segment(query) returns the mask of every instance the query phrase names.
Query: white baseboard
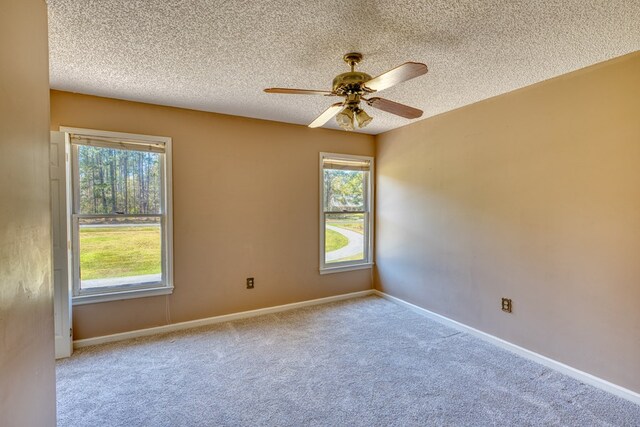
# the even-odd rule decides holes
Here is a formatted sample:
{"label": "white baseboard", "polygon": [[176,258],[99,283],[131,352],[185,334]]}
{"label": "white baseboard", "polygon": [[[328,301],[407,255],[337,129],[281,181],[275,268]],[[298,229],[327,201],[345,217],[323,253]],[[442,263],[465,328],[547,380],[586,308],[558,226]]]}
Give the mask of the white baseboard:
{"label": "white baseboard", "polygon": [[126,332],[91,338],[76,340],[72,343],[74,348],[80,348],[129,339],[176,331],[230,321],[286,311],[298,308],[329,303],[344,300],[371,295],[375,292],[372,290],[362,291],[316,299],[276,306],[247,311],[182,322]]}
{"label": "white baseboard", "polygon": [[374,294],[409,308],[426,316],[431,319],[450,327],[475,336],[483,340],[564,374],[585,383],[628,400],[636,404],[640,404],[640,394],[595,376],[539,354],[504,340],[423,308],[393,296],[387,294],[378,290],[373,290]]}
{"label": "white baseboard", "polygon": [[410,303],[377,290],[367,290],[351,293],[259,309],[172,324],[74,341],[73,343],[74,349],[135,338],[176,331],[230,321],[286,311],[298,308],[317,305],[371,295],[376,295],[409,308],[445,325],[470,334],[514,353],[590,385],[628,400],[640,405],[640,394],[539,354],[499,338]]}

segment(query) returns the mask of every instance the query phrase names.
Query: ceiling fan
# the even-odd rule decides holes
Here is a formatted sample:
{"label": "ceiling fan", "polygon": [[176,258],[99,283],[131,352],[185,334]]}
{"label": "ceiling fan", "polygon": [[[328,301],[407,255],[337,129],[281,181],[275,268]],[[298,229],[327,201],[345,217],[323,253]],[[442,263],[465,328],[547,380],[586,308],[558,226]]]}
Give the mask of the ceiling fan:
{"label": "ceiling fan", "polygon": [[322,126],[335,116],[338,124],[343,130],[354,131],[356,122],[359,128],[365,128],[373,119],[359,106],[362,100],[370,106],[409,119],[414,119],[422,116],[423,112],[421,110],[379,97],[364,98],[369,95],[424,74],[428,71],[427,67],[424,63],[407,62],[393,69],[374,78],[363,72],[355,71],[355,66],[362,61],[363,57],[362,53],[352,52],[344,55],[343,60],[351,67],[351,71],[337,75],[333,81],[333,87],[332,91],[281,88],[268,88],[263,90],[267,93],[313,95],[336,96],[345,97],[344,101],[333,104],[311,123],[309,127],[313,128]]}

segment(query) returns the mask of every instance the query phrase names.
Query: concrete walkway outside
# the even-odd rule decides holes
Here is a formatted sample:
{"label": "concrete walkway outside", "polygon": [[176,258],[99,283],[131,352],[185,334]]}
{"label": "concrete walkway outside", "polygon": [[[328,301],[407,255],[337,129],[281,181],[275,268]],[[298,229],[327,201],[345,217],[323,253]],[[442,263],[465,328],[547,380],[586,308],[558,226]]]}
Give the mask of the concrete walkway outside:
{"label": "concrete walkway outside", "polygon": [[342,248],[326,253],[325,258],[326,263],[334,262],[360,254],[364,252],[364,238],[362,234],[346,229],[334,226],[328,225],[325,227],[342,235],[348,239],[348,244]]}

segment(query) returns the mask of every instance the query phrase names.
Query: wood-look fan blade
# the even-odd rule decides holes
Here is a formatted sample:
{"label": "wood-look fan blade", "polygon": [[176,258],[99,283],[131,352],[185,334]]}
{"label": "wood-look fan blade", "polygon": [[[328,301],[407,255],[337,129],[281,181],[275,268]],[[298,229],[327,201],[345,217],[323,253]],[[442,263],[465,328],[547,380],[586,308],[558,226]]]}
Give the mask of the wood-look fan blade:
{"label": "wood-look fan blade", "polygon": [[313,95],[320,95],[331,96],[336,95],[330,91],[314,90],[299,89],[283,88],[268,88],[263,91],[267,93],[288,94]]}
{"label": "wood-look fan blade", "polygon": [[332,105],[313,121],[313,122],[307,126],[311,128],[321,127],[332,118],[338,114],[344,107],[344,103],[336,103]]}
{"label": "wood-look fan blade", "polygon": [[365,87],[373,91],[380,91],[386,89],[395,85],[414,78],[424,74],[428,71],[427,67],[424,63],[407,62],[364,83]]}
{"label": "wood-look fan blade", "polygon": [[423,113],[423,111],[409,106],[385,99],[376,97],[375,98],[366,99],[367,104],[375,108],[409,119],[413,119],[421,117]]}

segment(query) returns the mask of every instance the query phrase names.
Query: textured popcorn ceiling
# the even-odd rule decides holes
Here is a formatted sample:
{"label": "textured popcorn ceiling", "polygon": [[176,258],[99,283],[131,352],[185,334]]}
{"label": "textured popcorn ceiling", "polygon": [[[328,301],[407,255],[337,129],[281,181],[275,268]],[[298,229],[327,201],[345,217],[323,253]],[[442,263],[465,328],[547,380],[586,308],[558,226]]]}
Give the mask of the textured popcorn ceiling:
{"label": "textured popcorn ceiling", "polygon": [[[330,90],[332,77],[348,70],[341,58],[345,52],[360,51],[366,56],[359,69],[374,76],[407,61],[425,62],[431,70],[426,75],[381,92],[379,96],[423,109],[425,118],[640,49],[640,0],[530,0],[526,1],[406,0],[234,1],[202,0],[49,0],[50,54],[51,85],[54,89],[307,125],[336,99],[326,97],[266,94],[261,89],[274,86]],[[404,125],[411,121],[368,107],[374,119],[365,132],[375,134]],[[336,127],[333,120],[326,127]]]}

